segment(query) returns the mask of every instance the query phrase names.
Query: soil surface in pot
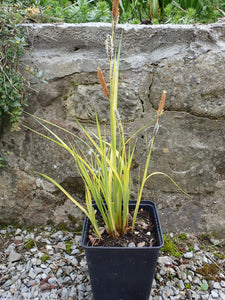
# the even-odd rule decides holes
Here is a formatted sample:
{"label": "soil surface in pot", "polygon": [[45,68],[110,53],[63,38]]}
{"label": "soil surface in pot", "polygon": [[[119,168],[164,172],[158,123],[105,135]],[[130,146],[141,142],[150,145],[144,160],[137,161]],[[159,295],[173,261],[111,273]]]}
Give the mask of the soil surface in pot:
{"label": "soil surface in pot", "polygon": [[129,217],[128,232],[125,234],[123,234],[116,239],[112,239],[108,233],[106,229],[102,220],[101,216],[97,214],[97,218],[99,226],[103,232],[102,235],[102,240],[99,240],[94,233],[92,224],[89,229],[89,233],[87,245],[90,246],[113,247],[152,247],[157,245],[156,235],[155,230],[155,226],[152,221],[150,217],[149,212],[142,209],[140,209],[138,213],[134,229],[133,231],[129,230],[131,227],[132,217],[134,211],[131,211]]}

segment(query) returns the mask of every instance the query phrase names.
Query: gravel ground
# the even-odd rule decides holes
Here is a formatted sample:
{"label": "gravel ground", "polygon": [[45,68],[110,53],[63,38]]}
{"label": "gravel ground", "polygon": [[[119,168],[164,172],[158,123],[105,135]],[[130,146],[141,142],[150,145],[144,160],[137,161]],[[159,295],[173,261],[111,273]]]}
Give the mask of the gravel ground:
{"label": "gravel ground", "polygon": [[[81,300],[86,299],[93,300],[86,261],[83,250],[80,246],[80,236],[68,231],[57,231],[49,226],[40,231],[40,229],[36,229],[30,230],[9,226],[0,230],[0,300],[44,299]],[[224,240],[217,240],[207,237],[203,239],[196,236],[183,235],[178,238],[170,234],[168,238],[176,242],[176,249],[173,244],[167,244],[168,252],[161,252],[158,263],[157,270],[149,300],[206,300],[210,299],[225,300],[225,279],[224,270],[225,266],[224,255]],[[173,255],[168,255],[171,250]]]}

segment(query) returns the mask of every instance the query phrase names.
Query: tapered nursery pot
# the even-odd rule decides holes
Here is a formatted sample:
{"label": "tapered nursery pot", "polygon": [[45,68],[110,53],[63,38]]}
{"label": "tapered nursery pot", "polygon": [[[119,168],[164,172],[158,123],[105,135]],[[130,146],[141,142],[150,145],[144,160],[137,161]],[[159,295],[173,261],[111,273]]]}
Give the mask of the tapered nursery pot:
{"label": "tapered nursery pot", "polygon": [[[150,247],[133,248],[123,247],[103,247],[87,246],[88,237],[88,233],[90,222],[87,218],[85,218],[82,235],[81,244],[85,250],[88,266],[94,300],[148,300],[155,272],[159,252],[163,244],[163,238],[159,218],[155,204],[151,201],[142,201],[140,207],[149,212],[150,217],[152,222],[155,226],[157,243],[156,246]],[[135,207],[135,201],[130,201],[130,207],[131,209]]]}

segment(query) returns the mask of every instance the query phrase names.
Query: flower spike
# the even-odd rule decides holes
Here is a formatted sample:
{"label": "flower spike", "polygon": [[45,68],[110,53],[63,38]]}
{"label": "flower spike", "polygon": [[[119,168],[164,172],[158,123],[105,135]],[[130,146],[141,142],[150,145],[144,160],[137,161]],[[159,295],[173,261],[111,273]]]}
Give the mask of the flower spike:
{"label": "flower spike", "polygon": [[161,116],[164,110],[165,103],[166,97],[166,93],[168,93],[164,90],[162,94],[161,99],[157,112],[158,116]]}
{"label": "flower spike", "polygon": [[119,0],[113,0],[112,12],[113,20],[117,25],[117,23],[119,15]]}
{"label": "flower spike", "polygon": [[104,76],[102,72],[101,68],[98,67],[97,70],[97,72],[101,86],[102,86],[103,92],[104,93],[106,97],[110,99],[110,94],[108,89],[107,86]]}

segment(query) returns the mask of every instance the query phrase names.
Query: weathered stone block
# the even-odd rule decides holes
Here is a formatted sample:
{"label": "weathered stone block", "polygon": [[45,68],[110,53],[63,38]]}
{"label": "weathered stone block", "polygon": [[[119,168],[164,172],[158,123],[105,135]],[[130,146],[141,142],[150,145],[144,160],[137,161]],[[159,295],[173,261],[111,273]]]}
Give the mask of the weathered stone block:
{"label": "weathered stone block", "polygon": [[[167,90],[166,110],[161,120],[159,132],[155,143],[150,171],[159,171],[167,173],[186,191],[190,194],[191,199],[181,193],[165,176],[154,176],[147,182],[144,190],[143,199],[153,199],[158,205],[164,231],[180,232],[184,231],[197,232],[213,231],[219,234],[223,234],[225,227],[224,197],[225,193],[225,104],[224,96],[225,52],[225,26],[223,22],[209,25],[157,25],[153,26],[135,25],[118,25],[118,38],[123,30],[120,70],[119,111],[128,137],[155,116],[162,90]],[[80,137],[84,137],[73,118],[77,117],[87,129],[96,133],[95,120],[95,110],[102,125],[109,131],[109,103],[102,93],[96,73],[97,67],[101,67],[106,78],[109,71],[107,56],[104,49],[105,38],[111,31],[111,24],[25,24],[29,43],[26,54],[21,61],[23,67],[31,65],[44,73],[48,84],[35,84],[29,98],[29,111],[42,118],[66,128]],[[7,157],[6,167],[0,169],[0,222],[31,224],[63,223],[80,225],[81,213],[53,186],[33,171],[39,171],[53,177],[82,202],[84,198],[84,186],[71,157],[56,145],[22,127],[19,133],[11,133],[3,125],[0,138],[1,154]],[[138,141],[132,173],[132,198],[135,199],[138,186],[138,172],[143,170],[144,156],[153,128],[151,126],[138,134]],[[42,132],[41,126],[25,115],[24,123],[33,128]],[[81,151],[89,151],[83,147]]]}

